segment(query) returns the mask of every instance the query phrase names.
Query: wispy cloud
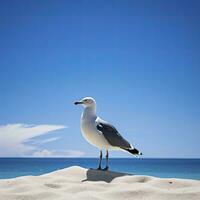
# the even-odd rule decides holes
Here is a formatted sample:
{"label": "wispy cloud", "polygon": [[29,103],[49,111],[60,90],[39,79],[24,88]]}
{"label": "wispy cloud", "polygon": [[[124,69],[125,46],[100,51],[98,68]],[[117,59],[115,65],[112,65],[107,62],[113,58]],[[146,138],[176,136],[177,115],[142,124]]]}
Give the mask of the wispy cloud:
{"label": "wispy cloud", "polygon": [[82,152],[70,150],[66,151],[61,151],[44,149],[44,150],[41,149],[37,146],[39,145],[55,141],[61,138],[59,137],[53,137],[40,141],[36,142],[32,142],[35,137],[43,135],[48,134],[53,131],[57,131],[67,127],[66,126],[60,125],[51,125],[47,124],[41,125],[37,125],[17,124],[9,124],[5,125],[0,125],[0,157],[19,156],[45,156],[52,157],[74,156],[82,154],[80,153]]}
{"label": "wispy cloud", "polygon": [[43,139],[42,142],[40,138],[40,140],[32,139],[27,141],[32,142],[32,144],[37,145],[41,145],[52,142],[56,141],[62,138],[60,137],[50,137],[52,138]]}
{"label": "wispy cloud", "polygon": [[49,138],[44,140],[40,142],[40,144],[44,144],[55,141],[60,139],[60,137],[51,137],[53,138]]}
{"label": "wispy cloud", "polygon": [[51,150],[45,149],[43,150],[42,150],[34,152],[33,157],[80,157],[84,155],[84,152],[75,150]]}

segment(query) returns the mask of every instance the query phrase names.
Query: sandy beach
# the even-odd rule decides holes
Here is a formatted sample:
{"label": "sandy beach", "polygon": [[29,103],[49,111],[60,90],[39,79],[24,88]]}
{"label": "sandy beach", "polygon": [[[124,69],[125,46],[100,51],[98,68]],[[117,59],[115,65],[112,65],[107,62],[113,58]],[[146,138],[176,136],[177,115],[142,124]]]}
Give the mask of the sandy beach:
{"label": "sandy beach", "polygon": [[99,200],[103,199],[116,200],[129,199],[140,200],[142,199],[147,200],[189,200],[187,199],[194,200],[200,199],[200,181],[195,180],[177,179],[166,179],[147,176],[130,175],[122,173],[92,170],[75,166],[61,170],[60,170],[47,174],[39,176],[27,176],[10,179],[6,179],[0,180],[0,200],[66,200],[70,199],[78,200],[82,199],[89,200]]}

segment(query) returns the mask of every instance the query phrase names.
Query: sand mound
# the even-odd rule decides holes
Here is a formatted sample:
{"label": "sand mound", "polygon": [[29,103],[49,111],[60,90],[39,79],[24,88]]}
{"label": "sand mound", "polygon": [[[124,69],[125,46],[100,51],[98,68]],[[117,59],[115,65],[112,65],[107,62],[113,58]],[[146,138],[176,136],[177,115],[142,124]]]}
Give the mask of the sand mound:
{"label": "sand mound", "polygon": [[40,176],[28,176],[11,179],[0,180],[0,200],[72,200],[103,200],[107,199],[112,200],[124,199],[143,200],[195,200],[200,199],[200,181],[179,179],[164,179],[147,176],[137,176],[114,172],[107,172],[94,170],[90,170],[79,167],[71,167]]}

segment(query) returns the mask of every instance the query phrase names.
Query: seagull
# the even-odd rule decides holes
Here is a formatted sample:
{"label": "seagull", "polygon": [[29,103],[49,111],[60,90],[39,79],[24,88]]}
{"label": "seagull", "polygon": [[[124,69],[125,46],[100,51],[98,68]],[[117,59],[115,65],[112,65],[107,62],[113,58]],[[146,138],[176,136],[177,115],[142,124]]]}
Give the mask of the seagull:
{"label": "seagull", "polygon": [[101,165],[102,159],[102,150],[105,149],[106,151],[106,166],[103,170],[108,170],[109,168],[108,162],[109,154],[108,150],[119,150],[126,151],[134,155],[142,155],[142,153],[131,145],[128,141],[121,136],[121,135],[113,125],[103,120],[96,115],[96,101],[91,97],[86,97],[81,100],[74,103],[75,105],[79,105],[80,104],[84,106],[84,110],[81,116],[81,131],[83,136],[86,140],[87,142],[96,147],[100,150],[100,156],[98,170],[102,170]]}

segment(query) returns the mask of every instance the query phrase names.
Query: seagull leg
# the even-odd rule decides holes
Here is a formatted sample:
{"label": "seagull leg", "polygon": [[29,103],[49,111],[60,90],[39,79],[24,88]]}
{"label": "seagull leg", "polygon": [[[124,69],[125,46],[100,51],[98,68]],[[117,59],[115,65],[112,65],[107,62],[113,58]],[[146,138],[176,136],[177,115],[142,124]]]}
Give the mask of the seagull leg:
{"label": "seagull leg", "polygon": [[106,167],[102,170],[106,170],[105,171],[109,169],[108,162],[109,154],[107,149],[106,152]]}
{"label": "seagull leg", "polygon": [[102,168],[101,167],[102,155],[102,150],[100,150],[100,156],[99,165],[97,169],[97,170],[101,170]]}

